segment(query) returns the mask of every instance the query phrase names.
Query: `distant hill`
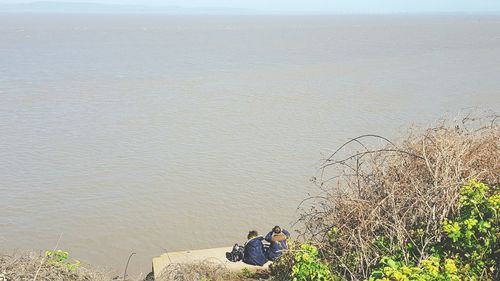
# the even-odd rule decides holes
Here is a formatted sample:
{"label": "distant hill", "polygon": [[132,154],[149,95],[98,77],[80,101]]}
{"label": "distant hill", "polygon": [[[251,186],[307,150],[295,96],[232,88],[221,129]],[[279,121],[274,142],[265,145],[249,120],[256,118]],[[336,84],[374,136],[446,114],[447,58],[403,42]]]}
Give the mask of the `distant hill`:
{"label": "distant hill", "polygon": [[179,14],[255,14],[260,12],[257,11],[243,9],[220,8],[214,7],[192,8],[186,8],[178,6],[158,6],[118,4],[105,4],[89,2],[80,2],[76,3],[72,2],[61,2],[37,1],[37,2],[13,4],[0,4],[0,12],[19,12],[42,13],[156,13]]}

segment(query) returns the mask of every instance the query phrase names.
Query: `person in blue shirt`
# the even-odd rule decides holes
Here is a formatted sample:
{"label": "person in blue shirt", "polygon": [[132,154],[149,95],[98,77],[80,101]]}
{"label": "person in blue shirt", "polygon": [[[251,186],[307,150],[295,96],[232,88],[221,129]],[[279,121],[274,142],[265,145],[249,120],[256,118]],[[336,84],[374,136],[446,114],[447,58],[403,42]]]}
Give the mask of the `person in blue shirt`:
{"label": "person in blue shirt", "polygon": [[258,235],[257,231],[250,231],[247,237],[248,241],[245,243],[244,248],[243,262],[247,264],[252,265],[263,266],[268,260],[266,256],[263,242],[264,238]]}
{"label": "person in blue shirt", "polygon": [[269,242],[270,245],[266,253],[268,259],[272,261],[276,260],[276,259],[282,255],[282,251],[289,248],[286,241],[290,236],[290,234],[287,230],[283,229],[282,230],[280,226],[276,226],[266,235],[265,240]]}

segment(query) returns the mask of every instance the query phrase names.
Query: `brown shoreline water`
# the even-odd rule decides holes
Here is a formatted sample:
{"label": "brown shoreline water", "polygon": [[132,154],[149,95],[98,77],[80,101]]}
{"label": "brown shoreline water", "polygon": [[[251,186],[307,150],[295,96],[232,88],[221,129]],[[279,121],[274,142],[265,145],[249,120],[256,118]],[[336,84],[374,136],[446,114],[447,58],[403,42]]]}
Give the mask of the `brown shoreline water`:
{"label": "brown shoreline water", "polygon": [[309,180],[317,171],[318,161],[349,138],[368,132],[394,137],[410,124],[431,122],[447,112],[451,114],[472,107],[494,109],[499,107],[500,71],[500,16],[420,16],[259,17],[211,16],[7,15],[0,16],[0,160],[0,249],[4,252],[16,249],[51,249],[62,232],[60,248],[69,250],[72,255],[92,264],[104,264],[121,271],[130,252],[138,252],[131,262],[130,273],[138,273],[150,267],[151,258],[163,252],[226,246],[243,240],[250,227],[266,233],[275,223],[289,227],[296,217],[295,210],[300,201],[315,190]]}

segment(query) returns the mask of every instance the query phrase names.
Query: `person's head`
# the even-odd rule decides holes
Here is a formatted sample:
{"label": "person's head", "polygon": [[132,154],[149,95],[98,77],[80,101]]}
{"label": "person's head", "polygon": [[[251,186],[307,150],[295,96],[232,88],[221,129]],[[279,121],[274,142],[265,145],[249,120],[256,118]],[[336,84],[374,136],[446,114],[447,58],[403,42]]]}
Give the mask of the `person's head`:
{"label": "person's head", "polygon": [[282,230],[280,226],[276,225],[277,226],[273,227],[273,233],[278,234],[282,232]]}
{"label": "person's head", "polygon": [[247,236],[247,239],[251,239],[256,237],[258,236],[258,232],[254,230],[253,230],[249,231],[249,232]]}

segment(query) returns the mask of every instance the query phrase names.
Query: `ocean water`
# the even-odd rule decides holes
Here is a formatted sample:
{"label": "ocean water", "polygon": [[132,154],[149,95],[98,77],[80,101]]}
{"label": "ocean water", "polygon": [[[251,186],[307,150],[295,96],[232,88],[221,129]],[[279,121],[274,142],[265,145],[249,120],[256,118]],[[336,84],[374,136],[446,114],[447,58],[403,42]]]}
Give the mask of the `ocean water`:
{"label": "ocean water", "polygon": [[248,230],[266,231],[276,224],[289,228],[297,218],[296,209],[301,200],[317,190],[308,180],[317,173],[320,160],[351,137],[367,133],[398,137],[410,123],[427,124],[446,114],[452,115],[471,108],[494,110],[500,108],[500,17],[475,15],[457,16],[221,16],[0,14],[0,251],[7,252],[21,250],[42,250],[54,247],[61,233],[60,247],[86,262],[122,270],[130,253],[135,252],[130,269],[135,274],[149,270],[151,257],[169,251],[224,246],[243,241]]}

